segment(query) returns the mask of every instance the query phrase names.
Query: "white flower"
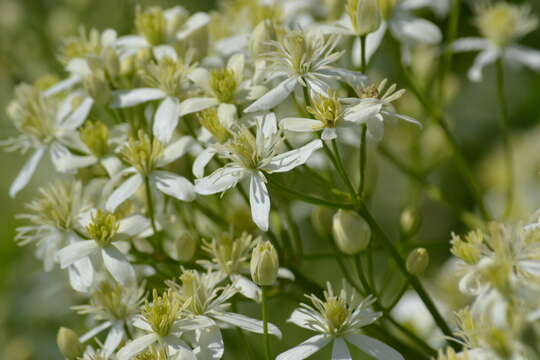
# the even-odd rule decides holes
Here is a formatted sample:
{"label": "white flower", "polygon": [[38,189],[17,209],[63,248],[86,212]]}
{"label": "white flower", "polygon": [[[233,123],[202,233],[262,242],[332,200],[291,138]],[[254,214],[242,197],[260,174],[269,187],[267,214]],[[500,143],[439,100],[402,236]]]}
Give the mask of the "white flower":
{"label": "white flower", "polygon": [[343,288],[339,294],[334,294],[332,287],[328,283],[324,301],[313,295],[308,296],[313,305],[303,304],[292,313],[288,321],[307,329],[321,333],[312,337],[297,346],[278,355],[276,360],[301,360],[309,357],[329,344],[333,342],[332,360],[339,360],[352,359],[348,349],[347,342],[357,347],[377,360],[405,360],[398,352],[387,345],[373,338],[358,333],[361,328],[376,321],[382,314],[378,312],[372,312],[369,307],[375,299],[370,297],[360,300],[354,292],[350,294]]}
{"label": "white flower", "polygon": [[451,46],[452,50],[456,52],[475,51],[480,51],[468,73],[469,79],[477,82],[482,80],[482,71],[485,66],[493,63],[500,58],[511,63],[523,65],[536,71],[540,71],[540,51],[530,48],[514,44],[516,40],[522,37],[536,28],[538,24],[538,19],[530,14],[530,7],[526,5],[516,5],[503,2],[498,2],[494,4],[478,7],[476,24],[484,37],[469,37],[456,40]]}
{"label": "white flower", "polygon": [[16,99],[9,104],[8,112],[15,125],[22,135],[18,138],[7,140],[4,144],[8,150],[14,150],[21,149],[25,151],[32,147],[34,151],[17,176],[10,188],[9,193],[12,198],[28,184],[45,153],[49,153],[52,161],[58,171],[65,171],[62,160],[70,154],[68,147],[77,149],[83,147],[76,131],[86,119],[94,101],[89,97],[80,97],[77,92],[67,96],[59,105],[55,99],[45,99],[38,89],[26,84],[20,84],[16,90]]}
{"label": "white flower", "polygon": [[352,86],[357,86],[363,83],[365,76],[357,72],[335,67],[331,65],[339,59],[343,53],[334,51],[340,39],[336,35],[326,39],[319,32],[312,32],[290,31],[284,35],[280,42],[270,40],[269,44],[276,49],[263,57],[268,61],[267,77],[271,80],[285,78],[275,87],[262,96],[243,111],[248,112],[270,110],[288,98],[293,91],[306,87],[311,92],[326,95],[330,87],[329,82],[334,79],[340,79]]}
{"label": "white flower", "polygon": [[[140,215],[132,215],[120,220],[113,214],[99,209],[91,212],[90,219],[81,219],[81,222],[85,229],[89,239],[75,242],[58,251],[58,257],[61,267],[64,268],[82,259],[88,258],[93,254],[99,254],[103,261],[104,266],[115,280],[125,286],[133,286],[136,282],[136,275],[132,266],[126,256],[117,246],[118,242],[139,236],[147,236],[151,234],[149,220]],[[90,272],[93,272],[93,266],[90,267]],[[83,274],[83,276],[91,276],[91,274]]]}
{"label": "white flower", "polygon": [[422,126],[420,122],[409,116],[397,113],[391,103],[399,98],[405,93],[404,89],[396,91],[396,84],[391,85],[385,92],[387,81],[385,78],[378,86],[372,85],[361,89],[358,93],[359,98],[349,98],[342,100],[353,105],[346,110],[344,120],[367,125],[369,135],[373,138],[378,141],[382,139],[384,134],[384,121],[385,117],[399,119]]}
{"label": "white flower", "polygon": [[268,230],[270,206],[270,198],[266,186],[265,173],[286,172],[305,163],[314,151],[322,147],[322,141],[314,140],[300,148],[277,155],[277,148],[281,140],[277,127],[275,114],[271,113],[258,119],[255,137],[246,127],[239,127],[231,140],[219,148],[219,154],[231,160],[226,166],[215,171],[211,175],[196,180],[195,189],[197,193],[205,195],[223,192],[233,187],[244,178],[248,178],[250,183],[249,195],[251,208],[252,218],[256,225],[264,231]]}
{"label": "white flower", "polygon": [[148,135],[140,130],[138,139],[131,138],[123,150],[123,155],[126,161],[133,166],[121,171],[117,176],[133,174],[112,192],[105,205],[106,209],[112,212],[127,199],[134,195],[137,190],[144,184],[146,177],[151,188],[156,189],[162,193],[183,201],[190,201],[194,200],[196,194],[192,183],[184,177],[171,172],[160,169],[176,160],[185,154],[192,142],[192,138],[188,137],[183,137],[165,147],[156,139],[151,142]]}

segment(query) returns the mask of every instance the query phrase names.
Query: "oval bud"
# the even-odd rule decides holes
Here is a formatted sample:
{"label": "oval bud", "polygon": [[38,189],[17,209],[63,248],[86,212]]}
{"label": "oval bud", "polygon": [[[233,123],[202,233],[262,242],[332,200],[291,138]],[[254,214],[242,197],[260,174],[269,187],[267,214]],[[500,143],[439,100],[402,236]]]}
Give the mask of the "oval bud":
{"label": "oval bud", "polygon": [[178,260],[182,262],[186,262],[192,259],[195,253],[196,249],[196,240],[188,233],[184,233],[176,240],[176,248]]}
{"label": "oval bud", "polygon": [[421,223],[421,219],[419,211],[417,209],[409,207],[403,210],[400,217],[400,222],[401,228],[404,234],[411,236],[415,234],[419,230]]}
{"label": "oval bud", "polygon": [[381,13],[378,0],[358,0],[358,6],[356,12],[356,19],[358,35],[363,36],[376,31],[380,27],[381,23]]}
{"label": "oval bud", "polygon": [[83,346],[79,340],[77,334],[71,329],[65,327],[61,327],[58,332],[57,337],[57,344],[60,351],[65,358],[69,360],[74,360],[78,358],[83,355],[84,350]]}
{"label": "oval bud", "polygon": [[407,258],[406,265],[408,272],[414,275],[419,275],[425,271],[429,264],[429,255],[428,251],[424,248],[416,248],[409,254]]}
{"label": "oval bud", "polygon": [[365,249],[369,243],[371,235],[371,229],[365,220],[355,212],[350,210],[343,210],[341,209],[334,215],[332,227],[334,238],[339,249],[344,253],[349,255],[353,255]]}
{"label": "oval bud", "polygon": [[261,286],[270,286],[276,282],[279,265],[279,261],[277,253],[273,245],[269,241],[258,242],[258,245],[253,249],[250,266],[251,276],[255,283]]}

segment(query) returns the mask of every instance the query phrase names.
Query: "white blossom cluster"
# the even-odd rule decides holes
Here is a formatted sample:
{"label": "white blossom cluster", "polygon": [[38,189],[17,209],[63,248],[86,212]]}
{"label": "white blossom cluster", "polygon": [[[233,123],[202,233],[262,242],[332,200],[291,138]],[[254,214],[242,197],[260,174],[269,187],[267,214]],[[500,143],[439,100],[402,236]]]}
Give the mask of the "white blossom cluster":
{"label": "white blossom cluster", "polygon": [[[461,39],[442,47],[443,33],[434,23],[418,16],[420,7],[443,18],[448,13],[448,1],[396,0],[348,0],[344,2],[316,0],[232,0],[221,3],[219,11],[190,13],[185,8],[136,7],[133,34],[119,34],[113,29],[85,31],[65,40],[58,55],[66,74],[18,85],[7,112],[20,135],[2,142],[6,149],[30,154],[9,190],[13,198],[28,185],[38,166],[50,156],[53,174],[20,216],[25,224],[17,229],[17,241],[22,245],[33,244],[46,272],[58,267],[66,271],[70,286],[88,301],[74,310],[87,317],[88,331],[80,336],[67,329],[59,332],[58,344],[67,360],[221,359],[228,350],[221,331],[231,329],[282,339],[283,325],[268,322],[266,301],[297,286],[310,302],[300,304],[288,321],[318,334],[276,356],[280,360],[301,360],[331,345],[333,359],[352,359],[352,347],[378,360],[405,359],[398,351],[403,340],[377,324],[388,315],[369,279],[358,287],[353,280],[339,291],[310,284],[300,272],[294,256],[301,257],[290,199],[339,209],[331,225],[338,250],[350,256],[366,249],[372,232],[382,237],[365,209],[364,158],[366,144],[383,141],[385,128],[400,120],[419,133],[422,123],[395,107],[406,91],[386,79],[374,81],[365,74],[368,62],[384,42],[397,42],[402,66],[410,66],[412,50],[422,44],[441,48],[441,52],[481,50],[468,76],[480,81],[482,67],[499,59],[540,70],[540,52],[514,44],[519,38],[535,29],[538,23],[527,8],[503,3],[480,6],[477,24],[483,37]],[[511,228],[499,224],[452,241],[454,254],[464,261],[461,288],[476,297],[472,307],[460,313],[460,326],[455,332],[467,350],[448,350],[440,359],[533,359],[540,351],[537,345],[538,293],[540,224]],[[402,268],[418,287],[417,275],[427,267],[426,251],[416,251]],[[339,174],[344,190],[323,186],[315,192],[334,197],[314,196],[312,190],[295,190],[289,184],[297,175],[314,186],[331,183]],[[263,305],[262,321],[242,314],[237,307],[244,302]],[[360,155],[361,163],[351,170],[343,165],[339,151]],[[348,177],[353,171],[361,174],[358,189]]]}

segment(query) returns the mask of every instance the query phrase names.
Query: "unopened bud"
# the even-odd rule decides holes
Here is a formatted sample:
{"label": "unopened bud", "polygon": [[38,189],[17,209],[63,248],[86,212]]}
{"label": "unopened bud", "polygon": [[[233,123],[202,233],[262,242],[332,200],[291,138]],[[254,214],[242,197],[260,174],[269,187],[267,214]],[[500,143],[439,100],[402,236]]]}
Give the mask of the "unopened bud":
{"label": "unopened bud", "polygon": [[340,209],[333,217],[332,227],[334,238],[339,249],[344,253],[349,255],[353,255],[365,249],[369,243],[371,235],[371,230],[368,224],[360,215],[353,211]]}
{"label": "unopened bud", "polygon": [[424,248],[417,248],[412,251],[407,258],[406,264],[407,270],[410,274],[417,275],[421,274],[425,271],[429,264],[429,255],[428,251]]}
{"label": "unopened bud", "polygon": [[321,206],[318,206],[312,211],[311,216],[311,220],[314,227],[317,232],[321,237],[325,237],[331,234],[332,228],[332,218],[335,212],[329,208]]}
{"label": "unopened bud", "polygon": [[184,233],[177,239],[176,244],[176,248],[178,260],[182,262],[186,262],[192,259],[195,253],[196,249],[196,240],[188,233]]}
{"label": "unopened bud", "polygon": [[109,103],[112,97],[112,92],[108,82],[104,75],[103,71],[97,71],[88,76],[84,81],[84,85],[88,93],[94,100],[98,104],[105,105]]}
{"label": "unopened bud", "polygon": [[115,49],[111,47],[107,47],[104,51],[103,57],[104,59],[104,65],[107,72],[113,78],[119,75],[120,73],[121,68],[120,61],[118,54],[115,50]]}
{"label": "unopened bud", "polygon": [[401,214],[400,221],[401,228],[404,233],[410,236],[415,234],[419,230],[421,223],[421,218],[419,213],[417,209],[413,208],[405,208]]}
{"label": "unopened bud", "polygon": [[376,31],[381,26],[381,13],[379,5],[379,0],[350,0],[348,7],[349,16],[356,29],[355,28],[357,35],[363,36]]}
{"label": "unopened bud", "polygon": [[249,49],[252,55],[256,56],[263,53],[267,52],[271,49],[267,43],[271,40],[276,40],[277,36],[275,27],[271,20],[264,20],[259,23],[254,29],[250,36]]}
{"label": "unopened bud", "polygon": [[255,283],[261,286],[270,286],[276,282],[279,265],[279,261],[277,253],[273,245],[269,241],[259,242],[259,244],[253,249],[250,266],[251,276]]}
{"label": "unopened bud", "polygon": [[78,358],[83,355],[84,350],[83,346],[79,340],[77,334],[72,330],[68,328],[62,327],[58,330],[57,339],[57,344],[61,353],[66,359],[70,360],[74,360]]}

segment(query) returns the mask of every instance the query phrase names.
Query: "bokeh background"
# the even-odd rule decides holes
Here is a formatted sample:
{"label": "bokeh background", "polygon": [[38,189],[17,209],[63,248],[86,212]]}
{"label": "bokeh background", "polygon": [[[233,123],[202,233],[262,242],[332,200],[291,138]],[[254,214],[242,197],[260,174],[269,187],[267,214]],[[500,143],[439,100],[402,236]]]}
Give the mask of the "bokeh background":
{"label": "bokeh background", "polygon": [[[30,185],[15,200],[7,196],[9,186],[25,160],[20,154],[0,152],[0,359],[19,360],[40,359],[56,359],[60,357],[55,345],[56,331],[60,325],[81,329],[81,321],[68,307],[77,301],[59,272],[44,273],[40,263],[34,259],[31,247],[19,248],[13,241],[17,224],[15,217],[36,190],[36,186],[46,182],[51,167],[42,165]],[[191,10],[210,10],[215,7],[214,0],[154,1],[114,0],[0,0],[0,140],[15,134],[4,109],[11,98],[14,86],[21,81],[31,82],[41,75],[52,73],[63,75],[56,54],[62,38],[76,33],[80,25],[102,29],[113,26],[121,35],[131,31],[135,4],[166,6],[181,5]],[[498,112],[493,67],[487,69],[484,83],[472,84],[464,77],[474,55],[459,55],[454,61],[456,72],[449,84],[449,113],[452,126],[475,170],[477,176],[487,188],[486,196],[495,209],[503,182],[504,167],[499,154]],[[540,205],[540,75],[529,71],[509,68],[506,72],[507,92],[510,108],[518,189],[516,218],[529,213]],[[415,192],[424,190],[413,189],[408,182],[387,163],[380,159],[376,163],[377,190],[372,204],[378,217],[391,235],[396,235],[401,211],[413,204],[425,216],[421,230],[414,240],[415,244],[427,247],[432,255],[431,281],[436,276],[438,267],[449,256],[448,243],[451,231],[460,232],[464,227],[464,219],[455,217],[444,207],[422,196],[412,204]],[[439,156],[440,160],[432,178],[463,208],[470,208],[472,202],[449,157],[444,144],[436,130],[428,126],[421,132],[399,128],[390,132],[385,140],[391,148],[402,153],[414,151],[413,143],[420,143],[425,152],[421,157]],[[375,73],[383,74],[399,84],[401,78],[384,46],[374,60]],[[312,259],[305,264],[311,277],[323,279],[337,272],[333,264]],[[470,7],[463,6],[459,36],[475,34]],[[421,77],[430,70],[431,51],[417,52],[416,75]],[[540,49],[540,31],[535,31],[522,41],[526,45]],[[421,117],[417,104],[409,97],[400,105]],[[283,320],[292,307],[275,304],[274,309],[285,309],[276,316]],[[305,333],[295,334],[286,341],[291,345],[305,337]],[[444,28],[447,22],[430,13],[425,14]],[[540,14],[540,1],[530,0],[536,14]],[[380,259],[377,266],[383,268],[389,265]],[[238,344],[239,355],[246,350]],[[311,250],[319,249],[311,243]]]}

